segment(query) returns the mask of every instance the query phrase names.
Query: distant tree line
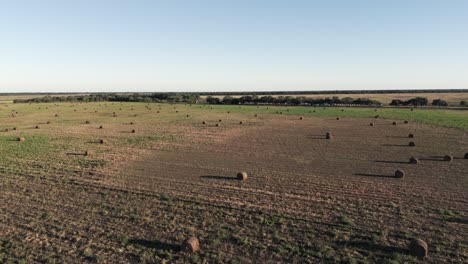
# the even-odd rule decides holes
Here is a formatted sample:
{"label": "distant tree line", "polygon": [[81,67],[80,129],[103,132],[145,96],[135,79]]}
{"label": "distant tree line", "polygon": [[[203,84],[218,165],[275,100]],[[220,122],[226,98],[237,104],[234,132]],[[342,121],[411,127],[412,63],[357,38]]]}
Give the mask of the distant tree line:
{"label": "distant tree line", "polygon": [[47,96],[29,99],[15,99],[13,103],[39,103],[62,102],[98,102],[102,101],[119,102],[159,102],[182,103],[191,103],[224,104],[228,105],[249,104],[291,105],[350,105],[377,106],[383,105],[379,101],[363,98],[354,99],[349,97],[341,98],[336,97],[318,99],[301,96],[280,96],[274,97],[270,95],[266,96],[248,95],[239,97],[235,97],[228,95],[221,99],[217,97],[209,96],[203,100],[198,94],[190,93],[157,93],[147,94],[136,93],[132,94],[95,94],[68,96]]}
{"label": "distant tree line", "polygon": [[[245,104],[292,105],[329,105],[327,106],[340,105],[373,106],[381,106],[382,102],[365,98],[354,98],[348,97],[340,98],[336,96],[324,98],[314,98],[302,96],[281,95],[277,96],[268,95],[260,96],[255,94],[236,97],[230,95],[226,95],[222,98],[210,95],[203,99],[200,94],[192,93],[125,93],[121,94],[113,93],[94,93],[92,94],[61,96],[54,96],[48,95],[41,97],[29,99],[15,99],[13,103],[39,103],[62,102],[98,102],[102,101],[117,102],[158,102],[181,103],[188,103],[192,104],[199,103],[232,105]],[[395,99],[391,101],[390,106],[426,106],[430,104],[426,97],[416,97],[408,100]],[[436,99],[431,102],[431,106],[448,107],[448,102],[441,99]],[[461,101],[459,106],[468,107],[468,101]]]}
{"label": "distant tree line", "polygon": [[198,94],[188,93],[156,93],[148,94],[136,93],[131,94],[89,94],[85,95],[65,96],[47,96],[29,99],[16,99],[12,102],[17,103],[39,103],[62,102],[98,102],[102,101],[117,102],[163,102],[186,103],[196,103],[200,100],[200,96]]}
{"label": "distant tree line", "polygon": [[378,101],[365,98],[359,98],[355,99],[347,97],[341,99],[337,97],[325,98],[313,98],[301,96],[280,96],[274,97],[270,95],[260,97],[256,95],[249,95],[238,97],[234,97],[227,95],[222,99],[215,97],[209,95],[206,99],[206,103],[211,104],[235,104],[233,105],[242,104],[262,104],[285,105],[363,105],[367,106],[376,105],[383,105]]}

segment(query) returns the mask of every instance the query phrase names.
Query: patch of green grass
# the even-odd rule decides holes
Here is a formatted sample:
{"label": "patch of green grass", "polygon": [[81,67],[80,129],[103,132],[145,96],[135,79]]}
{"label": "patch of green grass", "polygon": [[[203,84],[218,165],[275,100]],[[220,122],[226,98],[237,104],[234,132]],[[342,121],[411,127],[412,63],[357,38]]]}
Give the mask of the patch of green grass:
{"label": "patch of green grass", "polygon": [[127,139],[127,142],[131,144],[140,144],[153,141],[165,141],[167,142],[174,141],[176,140],[174,136],[139,136],[135,137],[131,137]]}
{"label": "patch of green grass", "polygon": [[80,166],[88,168],[103,167],[107,162],[104,160],[93,160],[87,159],[83,157],[76,160],[76,161]]}
{"label": "patch of green grass", "polygon": [[[293,107],[271,106],[261,106],[258,108],[254,106],[218,105],[209,105],[213,107],[213,111],[224,113],[229,110],[232,113],[259,114],[276,114],[277,111],[283,113],[283,115],[300,115],[305,117],[309,116],[320,117],[364,118],[373,118],[378,114],[380,119],[405,120],[438,126],[462,129],[468,129],[468,111],[458,110],[436,109],[427,109],[415,108],[413,112],[409,109],[391,108],[377,108],[377,112],[374,108],[328,107]],[[206,107],[199,110],[206,111]]]}
{"label": "patch of green grass", "polygon": [[345,216],[341,215],[343,216],[339,216],[338,218],[338,222],[343,225],[350,226],[354,225],[353,224],[352,220],[349,217]]}
{"label": "patch of green grass", "polygon": [[23,158],[31,158],[46,154],[51,150],[50,141],[49,137],[43,136],[36,135],[32,136],[24,136],[26,140],[22,142],[17,141],[17,137],[13,136],[0,136],[0,152],[9,155],[1,155],[0,162],[6,161],[10,161],[10,159]]}

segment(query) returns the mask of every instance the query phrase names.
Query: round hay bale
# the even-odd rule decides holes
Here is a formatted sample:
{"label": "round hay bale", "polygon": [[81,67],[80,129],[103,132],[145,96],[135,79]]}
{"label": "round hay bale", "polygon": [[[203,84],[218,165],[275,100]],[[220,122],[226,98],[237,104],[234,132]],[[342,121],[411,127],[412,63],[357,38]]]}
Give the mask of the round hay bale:
{"label": "round hay bale", "polygon": [[200,248],[199,241],[196,237],[191,237],[185,240],[184,240],[181,246],[181,250],[187,253],[193,253],[197,252]]}
{"label": "round hay bale", "polygon": [[398,169],[394,172],[395,179],[396,178],[402,178],[406,175],[405,174],[402,170]]}
{"label": "round hay bale", "polygon": [[35,127],[35,129],[39,129],[40,128],[37,124]]}
{"label": "round hay bale", "polygon": [[89,156],[90,157],[94,156],[94,151],[90,150],[86,150],[84,154],[85,156]]}
{"label": "round hay bale", "polygon": [[409,142],[408,146],[413,147],[415,147],[415,143],[412,141],[410,142]]}
{"label": "round hay bale", "polygon": [[222,119],[217,120],[220,122],[222,122]]}
{"label": "round hay bale", "polygon": [[392,122],[392,125],[397,125],[397,123],[396,122]]}
{"label": "round hay bale", "polygon": [[58,114],[55,114],[55,117],[58,117]]}
{"label": "round hay bale", "polygon": [[17,129],[18,128],[14,127],[11,129],[16,131]]}
{"label": "round hay bale", "polygon": [[238,123],[241,125],[244,123],[241,121]]}
{"label": "round hay bale", "polygon": [[180,111],[177,110],[174,112],[178,113]]}
{"label": "round hay bale", "polygon": [[332,139],[333,138],[333,134],[332,136],[331,132],[327,132],[325,136],[326,136],[326,139]]}
{"label": "round hay bale", "polygon": [[134,122],[131,122],[128,124],[133,125],[134,125]]}
{"label": "round hay bale", "polygon": [[408,248],[411,255],[415,256],[419,258],[424,258],[427,256],[428,252],[428,246],[426,242],[421,239],[415,239],[411,241]]}
{"label": "round hay bale", "polygon": [[108,141],[104,139],[100,139],[99,142],[101,144],[106,144],[107,142]]}
{"label": "round hay bale", "polygon": [[258,114],[253,115],[256,117],[258,117]]}
{"label": "round hay bale", "polygon": [[344,112],[344,109],[341,109],[342,112]]}
{"label": "round hay bale", "polygon": [[410,138],[414,138],[414,134],[411,133],[407,136]]}
{"label": "round hay bale", "polygon": [[202,124],[206,124],[207,122],[206,121],[202,121]]}
{"label": "round hay bale", "polygon": [[45,123],[49,124],[52,122],[48,121]]}
{"label": "round hay bale", "polygon": [[132,129],[131,133],[136,133],[136,130],[134,129]]}
{"label": "round hay bale", "polygon": [[158,115],[160,112],[161,111],[157,111]]}
{"label": "round hay bale", "polygon": [[230,111],[227,111],[228,114],[230,114]]}
{"label": "round hay bale", "polygon": [[86,122],[85,120],[85,124],[90,124],[90,121],[87,120]]}
{"label": "round hay bale", "polygon": [[379,118],[379,115],[375,115],[374,117],[375,119]]}
{"label": "round hay bale", "polygon": [[374,126],[374,122],[373,124],[371,121],[370,126]]}
{"label": "round hay bale", "polygon": [[413,107],[412,109],[411,107],[411,111],[414,111]]}
{"label": "round hay bale", "polygon": [[217,122],[216,127],[219,127],[221,125],[218,123]]}
{"label": "round hay bale", "polygon": [[404,124],[408,124],[410,122],[406,120],[405,119]]}
{"label": "round hay bale", "polygon": [[239,172],[236,177],[238,181],[239,180],[242,181],[247,180],[248,176],[246,172]]}
{"label": "round hay bale", "polygon": [[409,163],[412,164],[419,164],[419,159],[415,157],[411,157],[409,160]]}
{"label": "round hay bale", "polygon": [[340,117],[337,117],[336,120],[340,120]]}
{"label": "round hay bale", "polygon": [[25,138],[23,137],[19,137],[18,136],[17,141],[22,142],[26,141],[25,140]]}
{"label": "round hay bale", "polygon": [[103,126],[101,125],[100,124],[99,129],[103,129]]}
{"label": "round hay bale", "polygon": [[454,157],[450,155],[446,155],[443,157],[444,161],[452,162],[454,158],[452,158]]}
{"label": "round hay bale", "polygon": [[283,114],[282,110],[281,112],[280,110],[280,114]]}
{"label": "round hay bale", "polygon": [[9,129],[7,128],[4,129],[5,132],[9,132]]}
{"label": "round hay bale", "polygon": [[188,118],[189,116],[187,113],[186,117]]}
{"label": "round hay bale", "polygon": [[300,120],[304,120],[303,119],[302,115],[301,117],[299,117]]}

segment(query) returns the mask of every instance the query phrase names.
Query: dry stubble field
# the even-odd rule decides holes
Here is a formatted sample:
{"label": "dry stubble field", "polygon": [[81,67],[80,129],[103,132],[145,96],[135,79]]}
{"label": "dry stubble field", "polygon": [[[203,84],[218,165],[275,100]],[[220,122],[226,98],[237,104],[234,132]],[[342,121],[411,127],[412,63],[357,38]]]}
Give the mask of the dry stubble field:
{"label": "dry stubble field", "polygon": [[[463,263],[468,261],[467,229],[468,199],[468,159],[463,159],[468,147],[466,123],[458,122],[458,129],[417,122],[430,110],[416,110],[402,115],[409,123],[400,120],[373,118],[374,113],[356,117],[353,110],[298,108],[241,106],[209,106],[102,102],[98,103],[0,104],[0,189],[0,262],[80,263],[85,262],[118,263],[204,262],[209,263],[393,263],[414,262],[437,263]],[[408,254],[407,245],[414,238],[423,238],[429,245],[429,255],[423,262]],[[201,250],[194,254],[180,252],[180,242],[192,235],[200,238]],[[468,112],[435,112],[456,120],[468,118]],[[250,175],[247,181],[235,181],[237,171],[245,171]],[[379,109],[375,113],[384,117],[401,110]],[[407,174],[401,179],[392,177],[397,167]],[[420,164],[408,164],[411,156],[419,157]],[[448,154],[455,156],[452,162],[443,161],[442,157]],[[325,139],[325,132],[333,133],[333,140]],[[94,151],[93,155],[83,156],[86,150]],[[407,146],[410,141],[416,142],[415,148]],[[408,139],[408,133],[414,133],[416,138]],[[15,141],[24,136],[25,142]]]}

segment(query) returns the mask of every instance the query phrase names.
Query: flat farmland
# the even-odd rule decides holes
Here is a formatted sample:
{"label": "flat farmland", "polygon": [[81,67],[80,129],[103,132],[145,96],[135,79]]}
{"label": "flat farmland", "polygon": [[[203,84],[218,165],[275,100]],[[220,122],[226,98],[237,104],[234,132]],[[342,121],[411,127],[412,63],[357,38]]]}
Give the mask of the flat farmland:
{"label": "flat farmland", "polygon": [[[92,103],[3,104],[0,109],[0,188],[0,262],[53,263],[278,263],[466,263],[468,259],[467,231],[468,201],[468,160],[463,157],[468,151],[468,111],[447,110],[286,107],[227,106],[96,102]],[[415,238],[422,238],[429,246],[429,255],[422,261],[408,253],[408,243]],[[181,241],[195,235],[200,241],[200,251],[190,255],[180,250]],[[235,180],[239,171],[247,171],[248,179],[244,181]],[[397,168],[405,172],[404,178],[394,178]],[[419,164],[409,163],[411,157],[418,158]],[[453,161],[444,161],[446,155],[453,156]],[[324,137],[328,131],[332,134],[331,140]]]}

